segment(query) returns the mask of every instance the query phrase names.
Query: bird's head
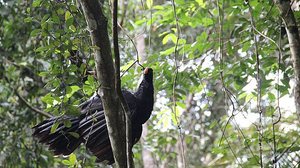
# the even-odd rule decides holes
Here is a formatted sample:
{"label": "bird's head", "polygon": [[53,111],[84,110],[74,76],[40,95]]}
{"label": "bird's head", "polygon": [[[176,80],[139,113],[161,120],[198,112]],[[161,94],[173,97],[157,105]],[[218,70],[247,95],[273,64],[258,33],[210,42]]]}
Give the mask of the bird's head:
{"label": "bird's head", "polygon": [[148,67],[147,66],[144,70],[144,74],[143,72],[144,76],[144,81],[145,79],[148,83],[152,83],[153,81],[153,69]]}

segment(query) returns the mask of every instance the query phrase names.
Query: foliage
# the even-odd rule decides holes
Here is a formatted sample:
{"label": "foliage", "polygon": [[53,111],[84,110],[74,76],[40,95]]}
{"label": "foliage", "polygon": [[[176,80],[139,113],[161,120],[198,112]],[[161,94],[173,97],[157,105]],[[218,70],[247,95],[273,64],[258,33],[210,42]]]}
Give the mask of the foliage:
{"label": "foliage", "polygon": [[[265,166],[272,166],[275,154],[277,156],[277,165],[290,166],[284,159],[298,152],[299,140],[298,120],[296,116],[291,92],[293,81],[293,70],[287,40],[283,33],[278,10],[272,1],[251,1],[237,0],[231,1],[175,0],[174,7],[170,1],[128,1],[120,7],[120,42],[122,70],[126,70],[136,59],[135,47],[131,41],[138,35],[145,36],[147,59],[145,66],[153,67],[155,74],[156,105],[151,119],[148,123],[148,133],[143,143],[135,146],[134,151],[136,167],[142,167],[142,159],[141,150],[149,149],[157,165],[169,167],[178,167],[181,154],[179,148],[184,145],[184,156],[188,167],[244,167],[259,166],[261,156]],[[0,164],[9,167],[63,167],[92,167],[102,165],[94,162],[96,158],[88,154],[83,147],[67,158],[53,157],[52,153],[32,139],[30,128],[45,118],[29,108],[21,98],[22,96],[30,105],[53,115],[79,115],[75,107],[94,93],[98,86],[91,72],[94,67],[94,63],[89,35],[84,18],[76,1],[51,1],[37,0],[31,1],[11,0],[0,2],[0,62],[0,105],[1,132],[0,137]],[[123,87],[134,90],[137,86],[141,70],[133,67],[128,70],[122,78]],[[103,6],[110,22],[110,7],[106,1]],[[299,11],[294,11],[295,16],[299,19]]]}

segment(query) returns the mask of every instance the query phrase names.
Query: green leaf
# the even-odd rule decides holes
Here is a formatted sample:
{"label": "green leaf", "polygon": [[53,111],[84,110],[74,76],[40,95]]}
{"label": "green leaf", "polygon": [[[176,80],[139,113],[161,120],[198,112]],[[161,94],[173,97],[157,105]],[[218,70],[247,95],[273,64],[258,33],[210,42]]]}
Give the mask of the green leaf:
{"label": "green leaf", "polygon": [[48,104],[52,105],[54,101],[54,99],[49,92],[48,94],[47,94],[40,99],[47,104]]}
{"label": "green leaf", "polygon": [[218,123],[218,121],[214,120],[209,126],[210,129],[214,128]]}
{"label": "green leaf", "polygon": [[259,156],[255,155],[252,157],[248,158],[248,163],[247,164],[252,165],[256,165],[259,163],[257,163],[259,160]]}
{"label": "green leaf", "polygon": [[257,0],[253,0],[248,2],[250,3],[250,4],[252,8],[254,8],[258,5],[259,5],[260,2]]}
{"label": "green leaf", "polygon": [[249,146],[251,142],[251,140],[249,139],[244,139],[244,144],[245,146]]}
{"label": "green leaf", "polygon": [[83,88],[83,92],[88,95],[91,95],[94,91],[90,85],[84,85]]}
{"label": "green leaf", "polygon": [[251,100],[255,98],[255,95],[251,94],[253,93],[248,93],[246,96],[245,102],[249,102]]}
{"label": "green leaf", "polygon": [[34,0],[32,4],[32,7],[36,7],[40,6],[42,0]]}
{"label": "green leaf", "polygon": [[66,11],[65,16],[65,20],[67,28],[68,27],[72,25],[74,20],[73,16],[72,15],[69,11]]}
{"label": "green leaf", "polygon": [[172,40],[175,45],[177,38],[175,34],[171,33],[169,34],[168,34],[163,38],[162,42],[164,45],[170,40]]}
{"label": "green leaf", "polygon": [[55,132],[57,129],[59,125],[58,121],[57,123],[56,121],[52,126],[50,132],[51,134]]}
{"label": "green leaf", "polygon": [[76,32],[76,29],[74,25],[70,25],[69,28],[69,30],[73,31],[71,32]]}
{"label": "green leaf", "polygon": [[200,7],[205,8],[206,4],[205,4],[204,0],[196,0],[196,1]]}
{"label": "green leaf", "polygon": [[75,92],[81,89],[79,86],[75,85],[73,85],[72,87],[71,85],[72,92]]}
{"label": "green leaf", "polygon": [[226,153],[226,149],[222,148],[224,147],[218,146],[217,147],[213,147],[212,149],[212,153],[217,154],[222,154]]}
{"label": "green leaf", "polygon": [[248,94],[247,92],[241,92],[243,93],[239,94],[238,99],[242,99],[246,97]]}
{"label": "green leaf", "polygon": [[52,21],[57,24],[60,24],[60,19],[58,15],[54,14],[52,16]]}
{"label": "green leaf", "polygon": [[77,6],[75,4],[73,5],[68,6],[70,7],[70,11],[75,12],[79,11],[78,10]]}
{"label": "green leaf", "polygon": [[39,46],[36,50],[35,48],[35,52],[41,52],[46,51],[50,48],[42,46],[40,48]]}
{"label": "green leaf", "polygon": [[124,65],[120,67],[122,68],[120,68],[122,72],[123,71],[124,71],[128,69],[134,62],[133,60],[132,60],[128,62]]}
{"label": "green leaf", "polygon": [[180,118],[180,110],[177,106],[175,109],[176,109],[174,114],[174,112],[171,113],[171,119],[174,125],[177,126],[178,125],[178,121]]}
{"label": "green leaf", "polygon": [[176,102],[176,105],[182,108],[183,109],[187,108],[186,107],[185,103],[180,102]]}
{"label": "green leaf", "polygon": [[34,37],[41,33],[42,30],[40,29],[37,29],[33,30],[30,34],[31,37]]}
{"label": "green leaf", "polygon": [[164,51],[161,51],[160,54],[162,55],[169,55],[173,53],[174,53],[174,51],[175,47],[172,47]]}
{"label": "green leaf", "polygon": [[71,165],[75,165],[77,158],[76,160],[76,155],[73,153],[71,153],[69,157],[69,160]]}
{"label": "green leaf", "polygon": [[66,92],[67,94],[66,93],[67,98],[69,98],[76,92],[81,89],[79,86],[75,85],[71,86],[69,86],[65,89],[67,90]]}
{"label": "green leaf", "polygon": [[67,118],[64,122],[64,126],[68,128],[70,128],[72,126],[72,122],[68,119]]}
{"label": "green leaf", "polygon": [[60,8],[57,10],[57,14],[62,15],[65,13],[64,9]]}
{"label": "green leaf", "polygon": [[146,4],[149,10],[150,9],[151,9],[153,5],[153,0],[146,0]]}
{"label": "green leaf", "polygon": [[91,75],[89,75],[88,78],[87,82],[89,82],[86,84],[93,85],[95,81],[93,76]]}
{"label": "green leaf", "polygon": [[48,75],[48,72],[41,72],[40,71],[39,76],[44,77]]}
{"label": "green leaf", "polygon": [[268,98],[272,101],[274,101],[276,98],[274,94],[270,92],[268,92]]}
{"label": "green leaf", "polygon": [[295,147],[291,147],[289,151],[291,152],[295,152],[300,151],[300,147],[298,146],[293,146]]}
{"label": "green leaf", "polygon": [[74,132],[68,132],[68,134],[69,134],[76,138],[79,138],[80,136],[78,133]]}
{"label": "green leaf", "polygon": [[66,21],[71,18],[72,18],[72,16],[70,12],[68,11],[66,11],[65,16],[65,21]]}
{"label": "green leaf", "polygon": [[32,21],[32,17],[28,17],[24,19],[24,23],[25,21],[27,23]]}
{"label": "green leaf", "polygon": [[[178,44],[182,45],[186,44],[186,39],[179,39],[178,42]],[[176,44],[176,43],[177,42],[173,43]]]}
{"label": "green leaf", "polygon": [[71,166],[72,165],[69,160],[63,160],[62,162],[64,165]]}
{"label": "green leaf", "polygon": [[49,27],[49,22],[48,21],[50,20],[50,16],[51,15],[48,14],[44,15],[42,19],[40,25],[41,23],[41,27],[43,30],[47,30],[49,28],[48,25]]}
{"label": "green leaf", "polygon": [[67,115],[77,116],[81,114],[80,113],[78,106],[74,105],[67,105],[67,109],[68,109],[66,112]]}
{"label": "green leaf", "polygon": [[202,21],[201,19],[203,26],[205,26],[206,27],[212,25],[213,24],[213,20],[210,18],[204,17],[206,18],[202,18]]}

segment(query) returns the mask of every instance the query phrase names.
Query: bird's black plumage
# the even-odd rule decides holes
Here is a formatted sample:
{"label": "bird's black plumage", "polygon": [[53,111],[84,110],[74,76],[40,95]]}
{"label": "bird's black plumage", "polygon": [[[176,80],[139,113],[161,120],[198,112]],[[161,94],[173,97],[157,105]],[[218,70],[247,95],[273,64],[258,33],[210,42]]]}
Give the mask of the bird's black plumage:
{"label": "bird's black plumage", "polygon": [[[101,162],[105,161],[109,164],[115,163],[109,139],[102,103],[100,97],[96,94],[79,106],[81,113],[79,117],[64,116],[51,118],[44,121],[33,127],[34,131],[33,136],[38,138],[40,142],[49,146],[49,149],[53,151],[55,155],[64,154],[62,155],[67,155],[71,153],[83,142],[89,150],[97,157],[97,161]],[[124,90],[122,92],[125,99],[130,109],[132,126],[132,143],[135,144],[140,138],[142,131],[142,126],[150,117],[153,107],[154,102],[153,71],[151,68],[146,68],[144,71],[143,79],[139,86],[138,90],[133,94],[131,92]],[[60,123],[55,132],[53,133],[49,133],[54,123]],[[66,127],[63,123],[64,120],[68,120],[72,123],[70,127]]]}

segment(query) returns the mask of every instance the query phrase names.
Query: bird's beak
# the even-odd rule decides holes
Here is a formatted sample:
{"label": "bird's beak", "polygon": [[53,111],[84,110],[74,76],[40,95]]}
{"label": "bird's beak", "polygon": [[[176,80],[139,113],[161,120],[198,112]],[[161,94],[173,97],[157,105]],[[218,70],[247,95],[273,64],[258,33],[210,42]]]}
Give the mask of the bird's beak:
{"label": "bird's beak", "polygon": [[148,74],[149,70],[149,68],[147,66],[144,70],[144,75]]}

